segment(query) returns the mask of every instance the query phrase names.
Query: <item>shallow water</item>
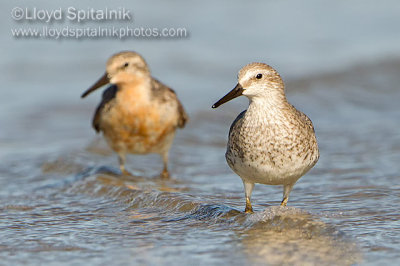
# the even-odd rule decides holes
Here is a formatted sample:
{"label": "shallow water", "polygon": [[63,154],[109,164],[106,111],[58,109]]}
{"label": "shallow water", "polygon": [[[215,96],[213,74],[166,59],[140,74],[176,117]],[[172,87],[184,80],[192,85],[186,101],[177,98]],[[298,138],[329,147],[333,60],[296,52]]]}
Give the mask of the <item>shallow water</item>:
{"label": "shallow water", "polygon": [[[339,5],[309,1],[300,7],[308,16],[286,3],[267,2],[257,2],[260,8],[286,10],[290,19],[281,23],[282,29],[270,29],[270,35],[262,37],[251,24],[263,22],[258,10],[251,16],[252,7],[228,7],[232,16],[222,15],[226,7],[220,3],[211,10],[198,6],[194,15],[188,12],[193,7],[177,2],[171,5],[179,16],[165,15],[163,3],[152,11],[158,18],[148,17],[150,6],[136,5],[139,23],[184,25],[190,28],[191,36],[187,41],[119,41],[108,40],[66,41],[62,42],[3,39],[8,55],[3,50],[4,62],[1,66],[4,83],[0,107],[0,264],[65,264],[118,265],[135,264],[224,265],[228,264],[309,265],[394,264],[400,262],[399,230],[400,174],[400,111],[398,104],[400,97],[400,61],[398,57],[399,37],[394,33],[400,20],[396,14],[397,6],[375,7],[362,2],[363,10],[355,3],[336,19],[335,12],[344,9]],[[278,207],[282,196],[282,187],[256,185],[253,195],[254,215],[243,214],[244,198],[241,180],[227,167],[224,156],[227,134],[231,122],[246,106],[246,100],[238,99],[215,110],[210,109],[210,105],[235,85],[236,72],[244,64],[257,58],[274,65],[286,80],[288,99],[313,120],[322,156],[315,168],[299,180],[292,191],[288,208]],[[136,177],[120,176],[116,157],[90,127],[90,119],[99,98],[99,93],[82,102],[78,97],[104,70],[104,62],[110,54],[128,46],[144,54],[157,77],[174,87],[188,110],[191,119],[186,128],[178,132],[170,157],[171,180],[161,180],[158,176],[162,166],[160,158],[156,155],[128,157],[128,167]],[[312,24],[330,31],[327,35],[312,34]],[[302,35],[293,25],[301,17]],[[278,19],[278,14],[269,12],[271,21]],[[332,53],[332,44],[341,48]],[[22,61],[21,51],[28,51]],[[366,18],[365,26],[357,21]],[[350,32],[343,33],[343,24]],[[206,11],[208,20],[201,19]],[[243,15],[247,20],[236,20]],[[239,29],[238,34],[228,29]],[[283,28],[288,34],[279,34]]]}

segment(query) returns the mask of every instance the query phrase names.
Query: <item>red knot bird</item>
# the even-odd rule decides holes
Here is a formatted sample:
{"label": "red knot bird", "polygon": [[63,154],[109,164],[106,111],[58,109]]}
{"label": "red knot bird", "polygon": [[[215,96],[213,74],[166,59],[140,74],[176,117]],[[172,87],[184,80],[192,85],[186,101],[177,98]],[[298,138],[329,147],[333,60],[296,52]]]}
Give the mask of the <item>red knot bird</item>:
{"label": "red knot bird", "polygon": [[156,153],[161,155],[164,164],[161,176],[165,178],[169,177],[168,166],[168,154],[177,128],[183,128],[188,120],[188,116],[173,90],[152,77],[147,64],[141,56],[134,52],[126,51],[115,54],[107,61],[106,72],[95,84],[82,94],[82,99],[95,90],[109,83],[112,84],[104,92],[101,101],[94,114],[92,125],[95,130],[102,133],[109,146],[118,154],[120,167],[123,174],[130,174],[125,168],[126,154],[143,154]]}
{"label": "red knot bird", "polygon": [[319,150],[312,122],[306,115],[299,111],[287,101],[284,89],[284,83],[278,72],[268,65],[263,63],[252,63],[243,67],[238,73],[238,83],[235,88],[218,101],[211,107],[215,108],[239,96],[244,95],[250,100],[248,109],[240,113],[231,125],[227,147],[226,156],[227,163],[233,171],[241,177],[244,185],[246,204],[245,212],[252,213],[251,196],[255,183],[271,185],[283,185],[283,198],[281,205],[286,206],[292,189],[297,180],[311,169],[319,159]]}

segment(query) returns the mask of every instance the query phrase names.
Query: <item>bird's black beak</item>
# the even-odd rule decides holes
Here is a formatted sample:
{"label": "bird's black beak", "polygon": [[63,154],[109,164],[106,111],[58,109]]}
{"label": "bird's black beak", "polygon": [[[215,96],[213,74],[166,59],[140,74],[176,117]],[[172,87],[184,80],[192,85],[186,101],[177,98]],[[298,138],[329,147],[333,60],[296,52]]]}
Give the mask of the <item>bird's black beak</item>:
{"label": "bird's black beak", "polygon": [[244,90],[242,86],[238,83],[232,90],[218,101],[212,106],[212,108],[216,108],[225,103],[237,97],[241,96]]}
{"label": "bird's black beak", "polygon": [[109,83],[109,79],[107,73],[105,73],[96,83],[82,94],[81,97],[82,98],[86,97],[89,94],[99,88]]}

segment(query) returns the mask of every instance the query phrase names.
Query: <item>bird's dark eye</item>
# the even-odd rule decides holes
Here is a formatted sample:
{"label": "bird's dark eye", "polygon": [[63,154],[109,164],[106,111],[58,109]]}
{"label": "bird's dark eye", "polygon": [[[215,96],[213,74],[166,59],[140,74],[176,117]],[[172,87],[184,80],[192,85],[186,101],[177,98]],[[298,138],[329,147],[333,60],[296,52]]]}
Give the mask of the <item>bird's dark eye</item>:
{"label": "bird's dark eye", "polygon": [[124,69],[125,68],[129,66],[129,63],[127,61],[124,65]]}
{"label": "bird's dark eye", "polygon": [[262,74],[257,74],[256,77],[257,79],[261,79],[262,78]]}

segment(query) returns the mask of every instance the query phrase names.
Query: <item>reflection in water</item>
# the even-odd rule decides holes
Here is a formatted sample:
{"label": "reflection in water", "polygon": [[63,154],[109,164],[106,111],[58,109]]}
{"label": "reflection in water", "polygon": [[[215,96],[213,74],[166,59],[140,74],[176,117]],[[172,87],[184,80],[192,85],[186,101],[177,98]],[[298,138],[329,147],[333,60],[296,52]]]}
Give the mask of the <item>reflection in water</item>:
{"label": "reflection in water", "polygon": [[131,224],[158,227],[162,222],[168,231],[183,224],[191,230],[195,230],[200,225],[211,227],[216,231],[233,230],[237,234],[231,237],[231,241],[240,240],[243,256],[253,263],[288,265],[313,265],[317,264],[350,265],[361,261],[361,254],[357,246],[348,240],[333,227],[321,221],[314,215],[297,208],[276,206],[249,215],[225,205],[204,203],[189,195],[184,195],[179,192],[190,190],[189,185],[184,182],[175,180],[167,181],[157,178],[125,176],[118,175],[118,171],[103,167],[87,171],[84,178],[67,188],[68,193],[82,193],[97,197],[113,198],[127,205],[126,209]]}
{"label": "reflection in water", "polygon": [[333,227],[326,224],[314,217],[310,214],[298,209],[289,207],[285,208],[279,206],[268,208],[262,212],[257,213],[247,219],[255,224],[248,229],[240,233],[245,252],[250,261],[257,263],[261,263],[271,265],[350,265],[361,261],[361,254],[356,245],[343,239],[340,235]]}

